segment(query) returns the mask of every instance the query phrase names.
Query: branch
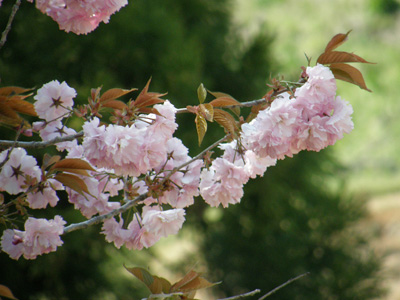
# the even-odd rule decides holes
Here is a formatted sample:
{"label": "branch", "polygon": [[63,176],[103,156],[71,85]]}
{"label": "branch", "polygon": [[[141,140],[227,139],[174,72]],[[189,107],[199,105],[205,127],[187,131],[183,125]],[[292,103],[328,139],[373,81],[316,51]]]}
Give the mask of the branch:
{"label": "branch", "polygon": [[117,209],[115,209],[110,212],[106,214],[94,217],[86,221],[85,221],[78,223],[71,224],[68,226],[64,228],[64,230],[63,234],[65,234],[76,230],[88,228],[89,226],[101,223],[103,221],[126,211],[132,207],[138,202],[144,200],[148,197],[147,193],[140,195],[134,199],[127,202],[124,205]]}
{"label": "branch", "polygon": [[260,292],[260,290],[258,289],[254,290],[253,291],[238,295],[226,298],[218,299],[216,300],[232,300],[239,299],[247,297],[252,296]]}
{"label": "branch", "polygon": [[168,180],[172,175],[181,169],[185,167],[195,161],[201,158],[209,151],[217,146],[224,141],[229,137],[229,135],[225,135],[224,137],[215,142],[211,145],[205,149],[193,158],[177,167],[176,167],[165,177],[164,181]]}
{"label": "branch", "polygon": [[11,13],[7,24],[5,29],[2,34],[0,41],[0,49],[3,47],[7,39],[7,36],[10,30],[11,30],[11,26],[14,18],[18,10],[21,3],[21,0],[16,0],[16,3],[13,5]]}
{"label": "branch", "polygon": [[34,141],[30,142],[18,141],[17,142],[5,140],[0,140],[0,146],[4,146],[9,147],[14,145],[16,147],[29,148],[34,149],[43,148],[62,142],[71,141],[83,136],[83,131],[81,131],[73,135],[70,135],[62,137],[57,137],[53,139],[46,141]]}
{"label": "branch", "polygon": [[[227,106],[222,107],[222,108],[226,108],[243,107],[251,107],[257,105],[266,101],[265,98],[263,98],[261,99],[253,100],[245,102],[243,102],[237,105],[233,105]],[[176,114],[186,113],[190,112],[186,109],[188,108],[180,108],[176,110]]]}
{"label": "branch", "polygon": [[263,300],[265,299],[279,290],[293,282],[301,278],[310,274],[311,273],[307,272],[305,273],[300,275],[294,278],[290,279],[286,282],[275,288],[257,300]]}
{"label": "branch", "polygon": [[[102,222],[107,219],[124,212],[136,205],[137,202],[144,200],[149,196],[145,193],[140,195],[134,199],[126,202],[124,205],[117,209],[115,209],[110,212],[106,214],[97,216],[85,221],[78,223],[71,224],[64,228],[63,234],[65,234],[73,231],[87,228],[92,225],[98,224]],[[188,165],[194,161],[200,158],[208,151],[217,146],[222,142],[228,138],[228,134],[222,138],[208,147],[200,153],[195,157],[187,162],[173,169],[169,175],[163,179],[167,181],[171,176],[182,168]]]}

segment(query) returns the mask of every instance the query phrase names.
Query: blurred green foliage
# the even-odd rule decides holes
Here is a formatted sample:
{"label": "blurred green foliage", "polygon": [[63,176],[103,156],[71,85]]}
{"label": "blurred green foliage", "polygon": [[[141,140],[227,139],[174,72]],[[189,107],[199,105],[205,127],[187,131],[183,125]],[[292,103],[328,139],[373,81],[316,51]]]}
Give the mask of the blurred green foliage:
{"label": "blurred green foliage", "polygon": [[367,235],[361,234],[353,227],[365,213],[362,205],[345,194],[343,184],[340,178],[340,168],[333,162],[329,149],[319,153],[303,152],[291,159],[287,159],[268,169],[264,177],[251,181],[246,185],[244,198],[239,205],[232,206],[224,210],[220,218],[207,218],[207,212],[203,221],[205,240],[202,250],[209,265],[210,273],[224,282],[218,286],[226,295],[232,295],[259,288],[265,293],[290,279],[307,272],[311,273],[278,292],[277,299],[285,300],[322,299],[328,300],[373,299],[380,295],[378,271],[380,262],[368,246]]}
{"label": "blurred green foliage", "polygon": [[[275,65],[270,54],[271,39],[268,31],[244,38],[237,34],[240,29],[231,21],[231,8],[233,1],[191,0],[135,0],[112,17],[109,24],[103,24],[94,32],[86,36],[77,36],[59,31],[56,23],[36,10],[31,3],[23,2],[5,46],[0,52],[0,68],[1,84],[38,88],[50,80],[64,80],[78,91],[77,102],[84,103],[91,89],[103,85],[104,89],[116,87],[141,89],[152,76],[151,91],[169,92],[168,98],[178,107],[197,104],[196,89],[201,81],[209,90],[227,92],[240,101],[259,98],[264,94],[266,82]],[[201,212],[207,211],[202,202],[189,210],[187,218],[194,225],[201,225],[205,237],[202,252],[209,263],[209,271],[216,281],[224,280],[221,288],[229,295],[253,288],[270,289],[303,272],[310,271],[311,275],[283,291],[281,299],[367,299],[379,292],[375,275],[379,263],[365,251],[367,242],[347,229],[362,216],[362,210],[354,200],[331,188],[332,179],[339,170],[326,150],[324,153],[304,153],[295,158],[283,161],[268,171],[264,178],[249,183],[242,203],[224,210],[222,218],[213,223],[202,218]],[[98,227],[63,236],[65,244],[56,252],[40,257],[34,261],[11,261],[5,253],[0,253],[0,264],[5,272],[0,272],[0,283],[9,286],[19,299],[139,299],[147,294],[122,267],[122,263],[146,266],[148,260],[152,258],[152,250],[140,252],[119,250],[106,243]],[[194,132],[193,116],[178,116],[179,127],[178,134],[195,155],[199,150]],[[49,212],[63,214],[68,222],[76,222],[83,219],[71,209],[65,198],[60,206]],[[4,0],[0,12],[0,28],[4,28],[13,2]],[[215,124],[206,137],[203,146],[223,133]]]}

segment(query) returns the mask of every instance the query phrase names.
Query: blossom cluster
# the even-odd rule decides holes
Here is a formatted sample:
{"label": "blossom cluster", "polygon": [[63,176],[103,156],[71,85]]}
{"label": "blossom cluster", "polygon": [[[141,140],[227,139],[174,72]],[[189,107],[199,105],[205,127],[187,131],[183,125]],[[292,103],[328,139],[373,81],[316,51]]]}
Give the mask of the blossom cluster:
{"label": "blossom cluster", "polygon": [[[0,190],[14,195],[23,194],[28,206],[33,209],[42,209],[58,203],[57,191],[65,190],[68,195],[68,201],[88,219],[107,214],[108,218],[103,221],[102,230],[106,240],[119,248],[123,245],[129,249],[140,249],[150,247],[161,238],[178,232],[185,221],[185,208],[193,204],[195,197],[201,196],[207,204],[214,207],[221,206],[225,207],[239,202],[243,196],[243,186],[252,178],[263,175],[269,166],[275,165],[277,160],[292,156],[302,150],[318,151],[334,143],[352,130],[353,124],[351,119],[352,109],[349,104],[336,95],[336,82],[329,68],[318,65],[306,69],[306,82],[293,93],[285,92],[278,95],[267,109],[261,110],[253,120],[243,125],[237,139],[219,145],[223,155],[205,163],[200,157],[191,158],[187,148],[174,134],[178,126],[176,122],[176,109],[168,100],[155,105],[153,113],[141,113],[130,125],[104,124],[98,117],[92,116],[83,123],[83,140],[79,143],[75,140],[57,144],[57,150],[65,152],[67,158],[81,160],[91,166],[84,171],[74,172],[64,168],[63,178],[56,172],[47,172],[37,166],[37,161],[22,148],[9,149],[0,153],[0,161],[3,165],[0,174]],[[25,231],[6,229],[1,240],[1,248],[16,260],[22,255],[27,259],[34,259],[38,255],[54,251],[62,244],[60,237],[64,232],[66,222],[57,215],[54,220],[28,218],[25,224]],[[35,123],[33,127],[44,141],[77,133],[72,129],[66,127],[64,118],[70,114],[76,92],[64,82],[52,81],[37,91],[34,106],[41,121]],[[117,196],[122,197],[126,203],[134,203],[133,217],[127,218],[121,209],[124,202],[114,201]],[[87,190],[81,190],[65,183],[64,179],[79,178]],[[144,196],[137,201],[139,195]]]}
{"label": "blossom cluster", "polygon": [[[54,21],[58,23],[60,29],[68,32],[72,32],[76,34],[86,34],[96,29],[101,22],[108,23],[111,15],[118,11],[123,7],[128,4],[128,0],[83,0],[85,1],[77,0],[54,0],[50,1],[46,0],[35,0],[36,8],[40,10],[43,14],[50,16]],[[33,2],[33,0],[28,0],[28,2]]]}

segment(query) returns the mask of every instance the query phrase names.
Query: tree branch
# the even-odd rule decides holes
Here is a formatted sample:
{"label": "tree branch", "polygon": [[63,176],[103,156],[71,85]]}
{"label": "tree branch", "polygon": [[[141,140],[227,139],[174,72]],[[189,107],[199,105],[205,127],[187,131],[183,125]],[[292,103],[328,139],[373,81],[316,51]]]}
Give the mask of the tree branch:
{"label": "tree branch", "polygon": [[73,135],[70,135],[62,137],[57,137],[53,139],[46,141],[34,141],[30,142],[24,141],[16,141],[0,140],[0,147],[3,146],[9,147],[14,145],[16,147],[29,148],[33,149],[44,148],[58,143],[75,140],[76,139],[83,136],[83,131],[81,131]]}
{"label": "tree branch", "polygon": [[225,136],[214,143],[205,149],[197,155],[195,157],[179,166],[174,168],[165,178],[164,181],[168,180],[172,175],[181,169],[185,167],[195,161],[202,158],[206,153],[217,146],[224,141],[229,137],[229,135],[225,135]]}
{"label": "tree branch", "polygon": [[[115,209],[108,213],[103,215],[96,216],[88,220],[78,223],[71,224],[64,228],[64,234],[77,230],[86,228],[92,225],[98,224],[102,222],[107,219],[124,212],[131,208],[138,202],[144,200],[149,197],[147,193],[144,193],[132,200],[126,201],[126,203],[119,208]],[[195,157],[187,162],[173,169],[169,175],[164,179],[164,181],[168,180],[170,176],[191,163],[196,160],[200,158],[208,151],[215,147],[226,139],[227,139],[228,135],[227,135],[222,138],[208,147],[200,153]]]}
{"label": "tree branch", "polygon": [[263,300],[265,299],[279,290],[293,282],[301,278],[310,274],[310,272],[306,272],[306,273],[300,275],[294,278],[289,279],[288,281],[275,288],[257,300]]}
{"label": "tree branch", "polygon": [[218,299],[216,300],[232,300],[239,299],[247,297],[252,296],[260,292],[260,290],[258,289],[254,290],[253,291],[238,295],[226,298]]}
{"label": "tree branch", "polygon": [[2,34],[0,41],[0,49],[3,47],[7,39],[7,36],[11,29],[12,23],[17,12],[21,3],[21,0],[16,0],[16,3],[13,5],[11,13],[7,24],[5,29]]}
{"label": "tree branch", "polygon": [[115,209],[110,212],[106,214],[97,216],[90,219],[89,220],[78,223],[71,224],[68,226],[64,228],[64,230],[63,234],[69,233],[76,230],[83,229],[84,229],[92,225],[98,224],[107,219],[124,212],[132,207],[138,202],[144,200],[148,197],[147,193],[140,195],[134,199],[126,202],[126,203],[119,208]]}

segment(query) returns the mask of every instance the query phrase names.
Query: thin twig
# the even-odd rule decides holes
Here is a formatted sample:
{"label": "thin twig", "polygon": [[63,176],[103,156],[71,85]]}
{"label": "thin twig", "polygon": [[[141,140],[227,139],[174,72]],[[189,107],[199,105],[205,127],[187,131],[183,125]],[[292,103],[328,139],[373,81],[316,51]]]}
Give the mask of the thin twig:
{"label": "thin twig", "polygon": [[38,141],[26,142],[22,141],[16,142],[5,140],[0,140],[0,147],[4,146],[9,147],[13,145],[16,147],[29,148],[33,149],[43,148],[63,142],[75,140],[76,139],[83,136],[83,131],[81,131],[75,134],[62,137],[57,137],[53,139],[46,141]]}
{"label": "thin twig", "polygon": [[286,282],[275,288],[257,300],[263,300],[265,299],[279,290],[293,282],[301,278],[310,274],[310,272],[306,272],[306,273],[300,275],[294,278],[290,279]]}
{"label": "thin twig", "polygon": [[177,167],[176,167],[165,177],[164,181],[168,180],[172,175],[181,169],[185,167],[195,161],[202,158],[206,153],[217,146],[224,141],[229,137],[229,135],[225,135],[225,136],[214,143],[205,149],[193,158]]}
{"label": "thin twig", "polygon": [[11,146],[6,155],[5,159],[1,162],[0,163],[0,169],[5,165],[10,158],[11,153],[16,146],[16,145],[18,142],[19,137],[21,134],[23,130],[23,128],[22,123],[18,130],[15,138],[14,141],[9,141]]}
{"label": "thin twig", "polygon": [[78,223],[71,224],[68,226],[64,228],[64,230],[63,234],[65,234],[76,230],[83,229],[84,229],[92,225],[98,224],[105,220],[117,215],[126,211],[132,207],[138,202],[144,200],[148,197],[147,193],[140,195],[134,199],[127,202],[119,208],[115,209],[110,212],[106,214],[94,217],[86,221],[85,221]]}
{"label": "thin twig", "polygon": [[247,297],[252,296],[260,292],[260,290],[258,289],[254,290],[253,291],[238,295],[226,298],[218,299],[216,300],[232,300],[239,299]]}
{"label": "thin twig", "polygon": [[21,0],[16,0],[16,3],[13,5],[11,13],[7,24],[5,29],[2,34],[0,41],[0,49],[3,47],[7,39],[7,36],[11,29],[12,23],[17,12],[21,3]]}
{"label": "thin twig", "polygon": [[[261,99],[253,100],[245,102],[241,102],[240,104],[236,105],[225,106],[222,108],[226,108],[243,107],[251,107],[261,103],[263,103],[266,101],[265,98],[263,98]],[[176,110],[176,114],[186,113],[190,112],[186,109],[188,108],[180,108]]]}

